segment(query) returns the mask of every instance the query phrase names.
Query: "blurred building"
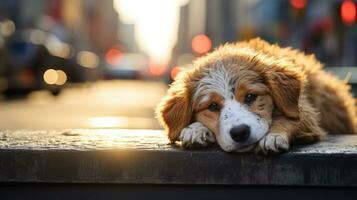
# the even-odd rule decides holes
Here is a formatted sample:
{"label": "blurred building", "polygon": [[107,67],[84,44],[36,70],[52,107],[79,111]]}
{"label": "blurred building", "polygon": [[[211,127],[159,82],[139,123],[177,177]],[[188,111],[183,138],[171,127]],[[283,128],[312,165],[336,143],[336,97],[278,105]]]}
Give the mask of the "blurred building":
{"label": "blurred building", "polygon": [[80,0],[76,1],[68,0],[58,0],[63,2],[63,8],[61,13],[63,18],[64,25],[68,28],[68,30],[71,34],[71,40],[75,43],[77,47],[81,49],[92,50],[98,53],[103,53],[105,52],[114,45],[118,43],[118,16],[113,7],[113,1],[111,0],[100,1],[94,0]]}
{"label": "blurred building", "polygon": [[106,68],[104,56],[111,48],[119,43],[118,31],[119,25],[118,15],[113,6],[113,0],[105,0],[101,1],[93,0],[2,0],[0,3],[0,45],[0,51],[2,55],[0,57],[0,83],[6,83],[7,90],[15,91],[26,90],[26,93],[34,89],[44,89],[48,88],[57,93],[62,85],[68,82],[82,82],[91,81],[103,78]]}
{"label": "blurred building", "polygon": [[10,19],[14,21],[18,29],[29,28],[39,28],[53,33],[63,40],[68,41],[79,49],[91,50],[98,53],[102,53],[109,49],[114,44],[118,44],[118,16],[116,12],[113,8],[113,0],[106,0],[102,1],[92,0],[77,0],[75,1],[69,0],[3,0],[0,3],[0,19]]}
{"label": "blurred building", "polygon": [[[160,77],[166,69],[166,60],[162,63],[152,62],[152,57],[159,53],[167,57],[171,55],[172,44],[176,44],[173,50],[169,66],[173,68],[178,66],[189,65],[195,58],[203,55],[223,43],[259,37],[271,42],[300,49],[308,53],[313,53],[328,66],[357,66],[357,55],[356,0],[223,0],[178,0],[173,2],[163,1],[121,1],[125,5],[133,5],[118,11],[116,5],[119,1],[111,0],[0,0],[0,24],[9,19],[11,28],[16,28],[16,34],[28,29],[38,30],[54,35],[56,39],[47,45],[54,47],[61,42],[65,43],[66,53],[70,52],[70,56],[64,56],[67,64],[75,67],[66,66],[67,72],[73,75],[71,81],[89,81],[105,77],[103,73],[124,68],[136,71],[144,72],[150,76]],[[141,23],[123,23],[119,18],[123,13],[136,11],[137,19]],[[0,77],[4,67],[4,59],[0,59]],[[6,39],[0,35],[0,48]],[[160,46],[168,42],[168,51]],[[160,15],[164,13],[168,14],[164,21]],[[143,48],[145,42],[151,48]],[[172,76],[172,71],[168,70],[167,75]],[[33,38],[40,37],[37,31]],[[9,48],[0,50],[9,52]],[[149,35],[146,30],[153,30]],[[169,28],[172,22],[175,26]],[[143,26],[144,22],[150,25]],[[171,36],[166,37],[164,32]]]}
{"label": "blurred building", "polygon": [[[211,39],[213,48],[225,42],[232,42],[256,37],[260,37],[274,43],[278,43],[283,46],[291,46],[302,50],[308,53],[314,53],[326,66],[357,66],[357,37],[356,14],[356,7],[351,6],[351,4],[356,5],[356,1],[348,0],[276,0],[272,1],[256,0],[227,0],[223,1],[215,0],[191,0],[188,4],[181,9],[181,17],[179,33],[179,41],[174,50],[174,54],[171,66],[177,66],[180,55],[190,53],[194,53],[191,47],[191,41],[194,36],[198,34],[205,34]],[[199,31],[191,32],[190,21],[196,21],[202,15],[204,19],[197,23],[202,23],[204,28]],[[203,13],[199,12],[194,13],[189,11],[198,8],[205,11]],[[349,23],[343,20],[343,14],[352,19]],[[351,3],[347,9],[342,9],[342,5],[347,2]]]}

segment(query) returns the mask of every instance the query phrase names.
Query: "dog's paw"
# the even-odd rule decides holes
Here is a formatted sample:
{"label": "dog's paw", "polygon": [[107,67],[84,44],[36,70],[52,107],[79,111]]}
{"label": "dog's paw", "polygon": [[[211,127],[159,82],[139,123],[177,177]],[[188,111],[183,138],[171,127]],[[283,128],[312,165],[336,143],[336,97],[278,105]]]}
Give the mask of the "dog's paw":
{"label": "dog's paw", "polygon": [[188,148],[188,147],[197,146],[207,146],[215,142],[216,141],[214,136],[212,132],[200,122],[194,122],[187,127],[182,130],[179,138],[182,143],[182,146]]}
{"label": "dog's paw", "polygon": [[289,140],[287,136],[283,134],[273,133],[269,133],[262,139],[261,139],[256,147],[255,152],[257,153],[261,153],[265,155],[277,154],[285,152],[289,150]]}

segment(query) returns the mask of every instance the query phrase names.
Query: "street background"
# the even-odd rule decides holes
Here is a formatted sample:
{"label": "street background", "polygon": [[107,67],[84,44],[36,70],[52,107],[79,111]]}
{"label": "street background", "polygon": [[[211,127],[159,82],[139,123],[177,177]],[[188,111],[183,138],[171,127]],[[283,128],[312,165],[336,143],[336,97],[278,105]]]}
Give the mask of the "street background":
{"label": "street background", "polygon": [[61,129],[84,128],[127,128],[150,129],[160,129],[158,122],[154,118],[154,108],[167,89],[164,83],[156,82],[120,81],[108,81],[85,85],[81,85],[71,88],[65,89],[60,95],[56,97],[45,91],[39,91],[31,93],[26,99],[7,101],[0,102],[0,129],[12,130],[25,129]]}
{"label": "street background", "polygon": [[154,116],[154,108],[179,71],[185,68],[190,68],[193,60],[213,50],[221,44],[257,37],[282,46],[291,46],[310,54],[312,53],[332,71],[344,78],[351,75],[350,83],[355,88],[357,81],[357,46],[356,1],[351,0],[170,0],[7,0],[0,0],[0,129],[59,129],[82,128],[110,128],[157,129],[161,128]]}

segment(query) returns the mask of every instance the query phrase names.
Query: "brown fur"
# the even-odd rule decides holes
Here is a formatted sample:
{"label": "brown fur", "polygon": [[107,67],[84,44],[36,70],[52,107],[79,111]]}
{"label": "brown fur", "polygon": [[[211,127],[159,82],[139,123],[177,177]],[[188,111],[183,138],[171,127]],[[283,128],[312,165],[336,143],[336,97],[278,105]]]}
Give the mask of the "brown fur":
{"label": "brown fur", "polygon": [[158,116],[161,121],[161,123],[167,131],[169,137],[171,141],[176,141],[179,135],[181,130],[191,122],[192,115],[193,109],[191,104],[190,85],[188,76],[184,76],[182,73],[183,76],[176,82],[171,86],[167,96],[163,98],[161,102],[158,106],[156,111]]}
{"label": "brown fur", "polygon": [[[182,72],[168,90],[168,94],[162,101],[157,110],[157,117],[166,130],[171,141],[177,140],[181,130],[195,120],[208,122],[217,121],[219,116],[208,112],[207,109],[197,109],[198,99],[191,99],[199,80],[207,74],[208,69],[214,67],[213,65],[219,58],[237,79],[236,98],[239,102],[248,90],[255,90],[256,93],[260,91],[257,101],[250,109],[260,115],[264,115],[267,120],[270,116],[271,125],[270,132],[287,135],[291,142],[307,143],[317,141],[327,132],[336,133],[353,134],[357,133],[357,122],[355,106],[355,100],[349,92],[349,86],[334,76],[322,70],[322,64],[317,61],[313,55],[306,55],[290,48],[282,48],[276,45],[272,45],[260,39],[254,39],[249,41],[223,45],[211,53],[196,60],[193,69]],[[218,122],[209,127],[213,132],[217,131]],[[253,83],[248,85],[249,81]]]}

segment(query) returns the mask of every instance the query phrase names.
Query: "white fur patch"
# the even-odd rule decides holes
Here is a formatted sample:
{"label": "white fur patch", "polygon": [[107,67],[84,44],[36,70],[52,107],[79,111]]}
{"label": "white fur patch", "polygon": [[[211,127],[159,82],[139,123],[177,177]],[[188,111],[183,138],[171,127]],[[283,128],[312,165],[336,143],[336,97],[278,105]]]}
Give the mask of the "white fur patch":
{"label": "white fur patch", "polygon": [[195,145],[208,146],[208,145],[213,143],[216,141],[214,136],[212,132],[209,129],[199,122],[194,122],[187,127],[182,130],[179,137],[180,141],[182,141],[182,145],[185,147],[189,147]]}
{"label": "white fur patch", "polygon": [[[234,151],[239,152],[251,150],[259,140],[265,136],[269,129],[269,125],[267,121],[254,113],[249,111],[246,105],[242,105],[235,99],[233,91],[235,84],[235,82],[230,74],[226,69],[221,61],[217,61],[214,66],[207,71],[207,75],[200,80],[195,90],[193,97],[195,99],[202,95],[208,96],[209,94],[214,93],[221,95],[224,100],[224,105],[220,112],[219,133],[216,133],[216,138],[218,143],[222,149],[228,152]],[[230,134],[230,130],[235,126],[243,125],[244,124],[250,127],[250,136],[245,142],[237,142],[233,140]],[[183,137],[184,141],[189,141],[191,137],[185,136],[188,138]]]}
{"label": "white fur patch", "polygon": [[[219,133],[216,137],[218,142],[222,149],[229,152],[234,151],[240,152],[244,149],[252,149],[246,147],[251,146],[256,144],[259,140],[265,136],[269,129],[269,126],[266,120],[260,117],[254,113],[250,112],[246,107],[235,100],[227,99],[229,100],[225,100],[223,109],[221,110],[220,121],[220,129]],[[242,143],[236,142],[231,138],[230,131],[233,127],[238,126],[244,124],[250,127],[250,135],[248,139]]]}
{"label": "white fur patch", "polygon": [[211,68],[207,75],[199,81],[194,94],[192,98],[197,99],[198,96],[202,95],[206,95],[210,94],[214,92],[219,94],[223,96],[221,97],[228,98],[232,98],[233,96],[232,90],[233,86],[230,82],[231,78],[230,74],[228,73],[221,62],[217,62],[215,67]]}
{"label": "white fur patch", "polygon": [[261,140],[260,140],[256,150],[256,153],[262,153],[266,155],[271,154],[275,154],[285,152],[289,150],[289,141],[287,136],[285,135],[280,134],[276,133],[269,133]]}

